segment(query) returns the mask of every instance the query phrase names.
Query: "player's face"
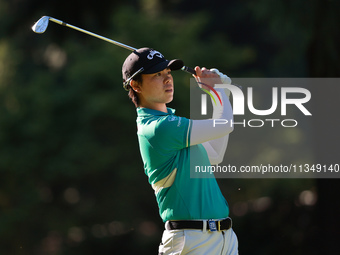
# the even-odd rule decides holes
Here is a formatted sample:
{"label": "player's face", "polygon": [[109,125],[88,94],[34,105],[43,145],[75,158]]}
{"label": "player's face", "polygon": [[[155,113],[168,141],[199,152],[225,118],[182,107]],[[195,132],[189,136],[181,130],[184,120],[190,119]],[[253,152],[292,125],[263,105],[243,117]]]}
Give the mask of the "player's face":
{"label": "player's face", "polygon": [[167,68],[157,73],[149,74],[142,74],[142,83],[139,87],[140,91],[139,92],[140,106],[158,110],[159,106],[160,107],[164,108],[165,105],[173,100],[174,90],[173,82],[173,78],[171,74],[171,69]]}

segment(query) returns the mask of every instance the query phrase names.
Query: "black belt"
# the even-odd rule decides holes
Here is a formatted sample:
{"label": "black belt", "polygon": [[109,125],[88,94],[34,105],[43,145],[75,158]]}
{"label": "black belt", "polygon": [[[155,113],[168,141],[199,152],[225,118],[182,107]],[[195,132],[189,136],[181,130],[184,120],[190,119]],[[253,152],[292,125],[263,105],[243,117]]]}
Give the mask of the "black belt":
{"label": "black belt", "polygon": [[[189,221],[167,221],[165,225],[166,230],[187,229],[197,229],[204,230],[204,221],[202,220],[191,220]],[[219,221],[213,220],[207,220],[206,229],[212,231],[221,231],[230,229],[232,226],[232,222],[231,218],[227,218]]]}

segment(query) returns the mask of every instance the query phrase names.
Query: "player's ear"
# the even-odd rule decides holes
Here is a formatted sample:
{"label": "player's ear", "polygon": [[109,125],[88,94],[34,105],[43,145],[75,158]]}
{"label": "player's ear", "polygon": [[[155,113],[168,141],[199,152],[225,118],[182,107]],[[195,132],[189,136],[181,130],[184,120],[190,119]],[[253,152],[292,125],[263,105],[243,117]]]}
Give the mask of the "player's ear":
{"label": "player's ear", "polygon": [[141,87],[139,82],[134,80],[131,80],[130,83],[131,88],[136,92],[139,93],[141,92]]}

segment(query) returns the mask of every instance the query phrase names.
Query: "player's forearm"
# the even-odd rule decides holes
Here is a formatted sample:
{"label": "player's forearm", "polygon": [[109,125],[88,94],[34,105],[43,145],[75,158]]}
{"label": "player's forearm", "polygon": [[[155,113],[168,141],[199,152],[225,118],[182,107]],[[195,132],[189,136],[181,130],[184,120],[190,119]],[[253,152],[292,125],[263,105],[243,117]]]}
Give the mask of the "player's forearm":
{"label": "player's forearm", "polygon": [[202,144],[204,147],[208,155],[210,162],[211,165],[215,165],[220,164],[223,160],[228,143],[229,137],[229,135],[227,135],[220,138],[206,142]]}
{"label": "player's forearm", "polygon": [[214,105],[213,112],[213,118],[205,120],[192,120],[192,126],[190,144],[193,145],[202,143],[223,137],[227,135],[233,131],[233,125],[232,127],[233,117],[232,108],[229,100],[224,90],[222,89],[216,89],[216,90],[220,96],[222,101],[222,105]]}
{"label": "player's forearm", "polygon": [[[213,140],[208,141],[204,143],[203,144],[206,150],[211,164],[214,165],[220,164],[223,160],[228,143],[229,138],[229,134],[226,135],[221,137]],[[223,110],[223,106],[219,104],[216,104],[212,102],[213,110],[213,119],[217,119],[221,117],[221,111]],[[229,100],[230,91],[226,89],[224,91],[228,98]],[[223,92],[222,89],[219,89],[218,91],[220,95],[221,97]],[[222,98],[222,102],[225,104],[226,100],[225,98]]]}

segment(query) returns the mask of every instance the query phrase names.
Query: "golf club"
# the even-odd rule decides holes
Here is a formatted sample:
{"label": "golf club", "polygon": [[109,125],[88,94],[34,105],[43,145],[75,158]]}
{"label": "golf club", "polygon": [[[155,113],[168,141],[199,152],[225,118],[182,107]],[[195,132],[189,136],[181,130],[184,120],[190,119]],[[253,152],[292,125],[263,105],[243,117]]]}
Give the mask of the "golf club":
{"label": "golf club", "polygon": [[[45,32],[50,21],[57,23],[57,24],[71,28],[87,34],[103,40],[116,45],[123,48],[127,49],[131,51],[137,50],[137,49],[119,42],[113,40],[99,35],[80,28],[69,24],[57,19],[47,16],[43,16],[32,26],[32,30],[36,33],[40,34]],[[189,67],[184,66],[180,69],[191,74],[196,74],[195,70]]]}

